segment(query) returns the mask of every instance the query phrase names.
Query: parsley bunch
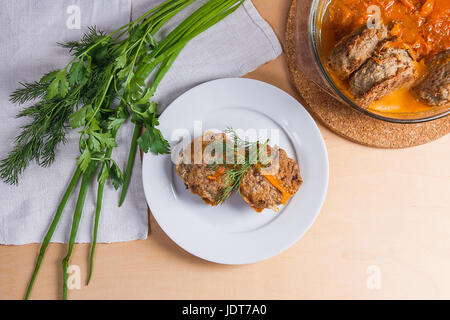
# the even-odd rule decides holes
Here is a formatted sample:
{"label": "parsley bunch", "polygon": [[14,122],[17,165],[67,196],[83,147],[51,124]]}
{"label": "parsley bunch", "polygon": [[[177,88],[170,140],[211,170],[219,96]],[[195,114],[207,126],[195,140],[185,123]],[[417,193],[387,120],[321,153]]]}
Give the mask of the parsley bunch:
{"label": "parsley bunch", "polygon": [[[155,35],[165,23],[196,0],[168,0],[137,19],[108,34],[99,31],[94,27],[90,28],[80,41],[59,44],[70,51],[73,59],[63,68],[44,75],[39,82],[27,83],[12,93],[11,102],[21,104],[34,100],[34,104],[19,113],[18,117],[30,117],[32,121],[22,128],[22,132],[17,136],[13,150],[0,163],[0,178],[9,184],[17,184],[20,175],[32,160],[42,166],[49,166],[55,159],[56,146],[66,141],[66,132],[71,128],[79,131],[79,156],[77,160],[77,167],[56,211],[54,218],[43,241],[26,296],[29,297],[47,247],[50,242],[68,200],[80,180],[81,184],[74,214],[67,254],[63,261],[63,299],[67,299],[67,271],[86,197],[92,180],[97,176],[97,206],[95,216],[88,283],[91,279],[98,228],[105,185],[109,180],[116,189],[122,187],[120,205],[124,201],[130,181],[138,144],[145,153],[164,154],[170,152],[170,146],[157,127],[159,123],[156,103],[151,100],[159,84],[181,51],[189,41],[236,10],[245,0],[209,0],[187,18],[162,40],[156,41]],[[135,123],[134,131],[127,165],[124,174],[112,156],[117,145],[116,136],[122,125],[130,119]]]}

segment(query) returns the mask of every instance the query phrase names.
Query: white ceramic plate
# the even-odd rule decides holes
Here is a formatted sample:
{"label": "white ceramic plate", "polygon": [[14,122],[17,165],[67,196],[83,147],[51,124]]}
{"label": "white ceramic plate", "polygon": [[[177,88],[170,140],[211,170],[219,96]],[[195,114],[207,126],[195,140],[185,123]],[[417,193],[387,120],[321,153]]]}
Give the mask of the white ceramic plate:
{"label": "white ceramic plate", "polygon": [[[170,155],[165,156],[146,154],[143,161],[143,183],[148,204],[158,223],[171,239],[188,252],[201,258],[218,263],[229,264],[247,264],[267,259],[280,253],[295,243],[310,227],[319,213],[325,197],[328,183],[328,161],[326,149],[321,133],[312,118],[299,102],[283,91],[266,83],[249,79],[232,78],[216,80],[202,84],[186,92],[172,103],[163,113],[160,118],[160,130],[179,154],[179,138],[176,133],[181,129],[191,134],[191,139],[195,138],[212,128],[224,130],[228,127],[246,130],[252,128],[257,129],[278,130],[279,134],[278,145],[287,151],[288,155],[299,163],[302,177],[304,182],[300,189],[278,213],[268,210],[256,213],[236,193],[224,204],[216,207],[206,206],[199,197],[190,193],[177,175]],[[194,133],[194,126],[197,121],[202,121],[203,130]]]}

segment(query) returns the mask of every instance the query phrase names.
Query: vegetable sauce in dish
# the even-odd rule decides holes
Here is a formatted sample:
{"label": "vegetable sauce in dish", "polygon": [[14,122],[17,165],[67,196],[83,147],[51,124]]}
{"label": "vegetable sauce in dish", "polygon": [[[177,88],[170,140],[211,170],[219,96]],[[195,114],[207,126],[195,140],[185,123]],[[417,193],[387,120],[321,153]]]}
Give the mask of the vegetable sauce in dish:
{"label": "vegetable sauce in dish", "polygon": [[[337,87],[348,96],[364,107],[379,112],[402,113],[409,113],[425,111],[432,107],[432,103],[425,99],[420,99],[421,95],[413,94],[411,88],[420,79],[427,77],[427,71],[431,68],[427,62],[431,58],[450,49],[450,0],[329,0],[318,26],[321,34],[319,53],[322,62],[328,74]],[[343,41],[350,41],[351,35],[359,32],[362,39],[366,38],[364,27],[374,16],[374,11],[372,6],[379,8],[381,25],[388,30],[386,35],[378,34],[376,50],[369,52],[369,58],[365,57],[365,63],[360,65],[350,65],[355,68],[344,77],[340,74],[341,66],[330,65],[330,56]],[[386,71],[392,58],[400,56],[402,52],[407,52],[410,58],[409,66],[413,66],[414,72],[400,78],[380,83],[381,76],[376,77],[377,68]],[[373,81],[379,88],[371,88],[373,92],[365,92],[365,96],[358,97],[354,85],[355,79],[364,78],[364,73],[368,74],[366,78],[375,77]],[[448,105],[448,73],[441,72],[445,77],[443,87],[436,89],[437,93],[431,93],[438,95],[444,90],[446,97],[438,105]],[[353,47],[364,47],[365,43],[360,39],[353,43]],[[333,63],[339,59],[331,59]],[[443,61],[443,65],[449,61]],[[386,78],[393,76],[388,74]],[[396,70],[391,73],[395,74]]]}

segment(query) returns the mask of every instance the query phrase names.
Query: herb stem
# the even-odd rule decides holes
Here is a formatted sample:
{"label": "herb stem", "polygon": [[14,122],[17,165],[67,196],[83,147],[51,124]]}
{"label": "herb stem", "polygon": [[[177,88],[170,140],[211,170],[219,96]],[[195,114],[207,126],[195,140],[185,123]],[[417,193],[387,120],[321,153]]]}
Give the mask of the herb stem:
{"label": "herb stem", "polygon": [[72,253],[78,229],[88,190],[91,179],[95,170],[97,166],[97,162],[93,162],[83,174],[77,202],[73,217],[71,232],[70,236],[68,249],[66,257],[62,260],[63,274],[63,300],[67,299],[68,286],[67,282],[68,278],[68,270],[70,257]]}
{"label": "herb stem", "polygon": [[156,11],[157,11],[167,5],[167,2],[163,2],[163,3],[150,10],[145,13],[140,17],[134,21],[131,22],[124,25],[110,33],[111,34],[106,35],[99,40],[94,44],[87,49],[82,53],[76,57],[67,65],[65,69],[67,70],[68,66],[77,60],[80,59],[100,44],[105,40],[109,38],[113,38],[111,37],[116,34],[120,31],[130,26],[134,26],[151,14]]}
{"label": "herb stem", "polygon": [[139,137],[143,127],[140,125],[136,124],[134,130],[132,138],[129,152],[129,156],[127,162],[126,170],[124,174],[124,181],[119,202],[119,206],[120,208],[123,204],[125,200],[131,179],[134,164],[137,152],[137,141]]}
{"label": "herb stem", "polygon": [[29,297],[39,270],[47,248],[49,243],[50,242],[60,218],[70,196],[78,182],[82,173],[80,167],[77,168],[66,190],[58,207],[55,215],[47,233],[45,236],[41,246],[39,255],[27,290],[25,299],[29,299]]}
{"label": "herb stem", "polygon": [[[97,199],[96,211],[95,216],[94,226],[93,237],[90,255],[89,273],[87,283],[88,286],[89,284],[93,273],[94,257],[97,240],[98,228],[100,216],[102,208],[102,203],[106,179],[98,182]],[[111,158],[112,152],[112,148],[108,148],[105,155],[105,159],[107,158]],[[107,165],[108,167],[108,162],[104,160],[102,171]]]}
{"label": "herb stem", "polygon": [[100,109],[105,99],[107,93],[109,89],[114,76],[112,75],[111,75],[108,80],[106,84],[106,88],[105,88],[102,96],[101,99],[89,120],[86,126],[86,128],[90,126],[93,120]]}
{"label": "herb stem", "polygon": [[[131,143],[129,157],[127,161],[127,165],[124,177],[124,182],[119,203],[119,208],[123,204],[127,194],[128,189],[131,179],[132,171],[134,164],[136,156],[137,150],[137,141],[142,130],[142,125],[135,124],[135,126],[133,135]],[[174,62],[181,51],[181,49],[177,52],[176,52],[171,56],[161,65],[155,78],[149,90],[149,96],[153,95],[164,76],[168,71]]]}

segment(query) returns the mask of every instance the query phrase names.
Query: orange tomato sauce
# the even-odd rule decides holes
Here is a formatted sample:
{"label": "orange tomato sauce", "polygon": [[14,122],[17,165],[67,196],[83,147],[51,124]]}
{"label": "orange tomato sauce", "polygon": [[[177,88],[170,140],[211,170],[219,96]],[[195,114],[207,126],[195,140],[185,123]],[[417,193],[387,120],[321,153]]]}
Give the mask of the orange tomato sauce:
{"label": "orange tomato sauce", "polygon": [[[382,22],[386,25],[394,24],[390,34],[397,36],[400,43],[408,48],[410,53],[416,60],[416,66],[419,76],[424,74],[426,70],[424,60],[442,51],[450,49],[450,0],[330,0],[319,26],[321,33],[321,43],[320,54],[323,61],[327,58],[331,51],[340,39],[366,23],[370,18],[367,11],[369,6],[374,5],[380,8]],[[369,108],[376,111],[398,113],[407,113],[427,110],[431,107],[416,100],[410,93],[408,87],[403,87],[374,102]],[[348,87],[348,83],[338,80],[329,69],[329,74],[337,87],[351,97]]]}
{"label": "orange tomato sauce", "polygon": [[284,206],[285,205],[292,195],[285,189],[281,181],[274,176],[273,175],[269,175],[263,174],[264,177],[277,189],[281,192],[282,196],[281,202]]}

